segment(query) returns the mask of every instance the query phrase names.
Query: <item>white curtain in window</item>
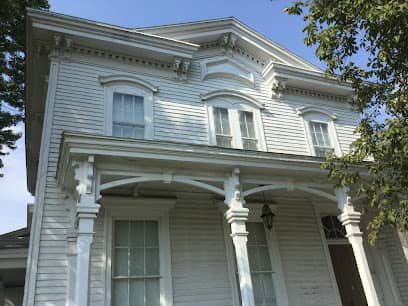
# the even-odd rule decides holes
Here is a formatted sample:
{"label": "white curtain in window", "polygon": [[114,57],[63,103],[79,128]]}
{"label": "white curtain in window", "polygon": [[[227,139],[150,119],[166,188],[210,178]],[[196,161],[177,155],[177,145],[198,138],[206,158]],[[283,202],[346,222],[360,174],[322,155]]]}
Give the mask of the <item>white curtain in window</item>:
{"label": "white curtain in window", "polygon": [[144,138],[144,112],[143,97],[126,94],[118,93],[114,92],[113,96],[112,119],[112,135],[114,136],[130,138]]}

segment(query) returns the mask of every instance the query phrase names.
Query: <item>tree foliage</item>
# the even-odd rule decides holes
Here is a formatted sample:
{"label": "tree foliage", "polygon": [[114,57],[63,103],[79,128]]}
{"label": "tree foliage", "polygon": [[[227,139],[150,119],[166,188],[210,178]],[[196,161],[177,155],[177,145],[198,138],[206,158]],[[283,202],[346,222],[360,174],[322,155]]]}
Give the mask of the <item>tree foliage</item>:
{"label": "tree foliage", "polygon": [[24,91],[25,54],[26,30],[25,18],[25,8],[28,7],[49,9],[48,0],[2,0],[0,7],[0,71],[1,75],[0,80],[0,168],[4,167],[1,157],[5,155],[7,149],[15,149],[15,142],[22,136],[11,128],[24,119],[24,101],[25,95]]}
{"label": "tree foliage", "polygon": [[349,153],[341,157],[330,156],[321,167],[329,170],[329,176],[339,186],[352,185],[356,187],[358,193],[365,196],[364,211],[370,210],[373,214],[368,225],[370,243],[374,244],[382,228],[386,225],[393,225],[404,231],[408,231],[408,54],[408,2],[404,0],[309,0],[294,2],[291,7],[286,8],[286,13],[302,16],[306,24],[304,28],[306,45],[316,47],[316,56],[327,64],[327,73],[343,82],[350,82],[355,92],[352,104],[361,114],[361,121],[356,130],[358,138],[351,146]]}

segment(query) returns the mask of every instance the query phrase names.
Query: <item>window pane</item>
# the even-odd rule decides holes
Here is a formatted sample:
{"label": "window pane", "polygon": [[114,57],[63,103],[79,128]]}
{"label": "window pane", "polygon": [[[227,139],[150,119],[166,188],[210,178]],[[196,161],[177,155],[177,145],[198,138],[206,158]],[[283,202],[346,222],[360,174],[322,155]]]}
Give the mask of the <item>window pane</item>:
{"label": "window pane", "polygon": [[145,291],[146,293],[146,306],[160,306],[160,287],[159,280],[157,279],[146,279],[145,285],[146,287]]}
{"label": "window pane", "polygon": [[114,263],[114,275],[117,276],[128,276],[128,249],[126,248],[118,248],[115,250]]}
{"label": "window pane", "polygon": [[229,121],[228,110],[226,109],[220,109],[221,111],[221,120],[223,132],[222,134],[226,135],[230,135],[230,126]]}
{"label": "window pane", "polygon": [[146,304],[144,303],[145,293],[144,295],[145,287],[144,280],[142,279],[133,279],[129,281],[129,284],[130,306],[143,306]]}
{"label": "window pane", "polygon": [[115,230],[114,228],[115,234],[115,238],[114,240],[115,246],[128,246],[129,240],[129,222],[127,221],[115,221]]}
{"label": "window pane", "polygon": [[257,256],[257,247],[253,246],[248,246],[248,256],[250,268],[251,271],[259,271],[259,266]]}
{"label": "window pane", "polygon": [[265,306],[268,305],[277,305],[276,300],[276,295],[273,282],[272,275],[271,273],[266,273],[262,275],[263,281],[264,290],[265,296]]}
{"label": "window pane", "polygon": [[130,246],[144,247],[144,236],[145,235],[144,228],[144,221],[131,221],[130,224]]}
{"label": "window pane", "polygon": [[257,150],[257,140],[255,139],[244,139],[244,138],[242,139],[243,145],[243,149],[246,150]]}
{"label": "window pane", "polygon": [[315,153],[316,156],[324,157],[332,153],[332,148],[330,139],[328,131],[328,125],[327,123],[317,122],[309,122],[309,127],[311,135]]}
{"label": "window pane", "polygon": [[253,285],[254,294],[255,302],[256,305],[262,305],[263,300],[264,298],[263,285],[261,277],[262,277],[260,274],[256,275],[253,274],[251,277]]}
{"label": "window pane", "polygon": [[144,137],[144,128],[142,127],[135,127],[134,130],[134,138],[139,139],[143,139]]}
{"label": "window pane", "polygon": [[128,292],[128,280],[114,280],[113,283],[113,301],[112,306],[127,306],[128,304],[129,297]]}
{"label": "window pane", "polygon": [[145,222],[146,230],[146,246],[151,247],[158,247],[158,223],[155,221],[147,221]]}
{"label": "window pane", "polygon": [[122,95],[118,93],[114,93],[113,96],[113,106],[112,108],[113,112],[112,117],[113,121],[119,121],[117,122],[123,121],[123,108]]}
{"label": "window pane", "polygon": [[214,121],[215,126],[216,134],[225,135],[230,135],[230,127],[229,123],[228,110],[223,108],[214,108],[214,117],[215,123]]}
{"label": "window pane", "polygon": [[122,126],[123,136],[124,137],[128,138],[132,138],[134,134],[134,129],[132,127],[126,126]]}
{"label": "window pane", "polygon": [[271,264],[268,247],[266,246],[258,246],[257,249],[257,255],[259,266],[259,270],[262,271],[270,271],[271,269]]}
{"label": "window pane", "polygon": [[217,135],[216,138],[217,146],[229,148],[233,147],[232,146],[232,137],[225,136],[221,136]]}
{"label": "window pane", "polygon": [[146,275],[158,275],[160,274],[159,269],[159,252],[158,248],[147,248],[145,249],[146,255]]}
{"label": "window pane", "polygon": [[133,107],[133,96],[129,95],[124,95],[124,119],[123,121],[128,123],[132,123],[134,122]]}
{"label": "window pane", "polygon": [[248,112],[240,111],[239,114],[240,121],[240,125],[242,137],[249,138],[255,138],[255,131],[253,118],[253,114],[252,112]]}
{"label": "window pane", "polygon": [[144,249],[142,248],[134,248],[130,249],[130,276],[140,276],[144,275],[144,264],[145,260],[144,255]]}
{"label": "window pane", "polygon": [[213,111],[214,120],[215,130],[216,134],[222,134],[222,130],[220,114],[220,109],[218,108],[214,108]]}
{"label": "window pane", "polygon": [[139,124],[144,124],[144,112],[143,101],[143,97],[138,96],[134,96],[134,123]]}
{"label": "window pane", "polygon": [[122,137],[122,128],[119,126],[121,125],[113,124],[112,131],[112,135],[116,137]]}

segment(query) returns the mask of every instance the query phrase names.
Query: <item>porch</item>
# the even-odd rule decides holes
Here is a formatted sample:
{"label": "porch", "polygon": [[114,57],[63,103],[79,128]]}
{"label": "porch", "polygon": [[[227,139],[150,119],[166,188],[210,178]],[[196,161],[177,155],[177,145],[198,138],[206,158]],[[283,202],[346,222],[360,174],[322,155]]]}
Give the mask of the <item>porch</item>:
{"label": "porch", "polygon": [[[144,300],[154,297],[155,288],[159,288],[160,305],[342,305],[321,220],[321,216],[341,214],[341,220],[347,232],[347,238],[352,247],[361,281],[368,305],[380,305],[379,300],[369,268],[359,227],[360,214],[355,211],[347,190],[333,190],[320,166],[319,158],[198,146],[181,144],[122,139],[83,134],[65,133],[61,145],[57,176],[58,183],[77,203],[71,213],[76,225],[68,239],[70,245],[68,279],[68,305],[126,305],[134,288]],[[157,228],[157,242],[148,242],[145,234],[143,246],[134,246],[128,237],[138,237],[131,228]],[[131,274],[132,250],[143,248],[142,274]],[[261,216],[265,203],[275,215],[271,232],[265,230]],[[127,236],[127,240],[118,244],[118,238]],[[148,269],[146,258],[154,260]]]}

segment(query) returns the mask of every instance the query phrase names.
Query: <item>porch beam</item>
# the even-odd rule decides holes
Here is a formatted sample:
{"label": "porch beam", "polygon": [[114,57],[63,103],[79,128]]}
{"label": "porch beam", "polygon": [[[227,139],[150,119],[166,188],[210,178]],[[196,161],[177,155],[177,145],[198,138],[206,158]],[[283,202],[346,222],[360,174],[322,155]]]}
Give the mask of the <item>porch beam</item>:
{"label": "porch beam", "polygon": [[225,196],[225,202],[229,208],[225,214],[226,219],[230,225],[231,229],[231,235],[234,245],[239,281],[242,306],[255,306],[253,289],[250,271],[247,247],[247,237],[248,233],[246,230],[246,222],[248,218],[249,209],[244,207],[243,208],[244,200],[242,197],[239,179],[239,169],[235,168],[233,171],[231,176],[226,179],[224,184]]}
{"label": "porch beam", "polygon": [[336,195],[338,202],[338,207],[342,212],[338,218],[346,230],[346,236],[351,244],[354,255],[364,291],[367,300],[368,306],[379,306],[380,304],[378,295],[374,283],[373,278],[371,273],[363,243],[363,235],[360,228],[361,213],[356,211],[349,195],[348,194],[348,188],[336,189]]}

